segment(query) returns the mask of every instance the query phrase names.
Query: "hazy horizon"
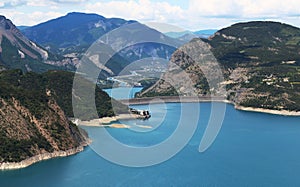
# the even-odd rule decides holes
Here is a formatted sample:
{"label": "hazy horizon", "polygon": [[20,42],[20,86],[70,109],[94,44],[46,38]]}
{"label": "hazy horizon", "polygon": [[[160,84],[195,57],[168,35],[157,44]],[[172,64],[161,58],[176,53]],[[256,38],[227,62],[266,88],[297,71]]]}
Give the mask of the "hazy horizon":
{"label": "hazy horizon", "polygon": [[232,0],[224,2],[219,0],[205,1],[199,0],[179,1],[165,0],[161,1],[155,0],[104,0],[100,1],[94,0],[9,0],[4,0],[0,2],[1,14],[12,20],[17,26],[31,26],[65,15],[70,12],[95,13],[110,18],[114,17],[129,20],[136,20],[142,23],[154,22],[159,23],[165,23],[174,25],[184,30],[189,30],[194,31],[206,29],[220,29],[231,25],[238,22],[259,21],[274,21],[286,23],[300,28],[299,17],[300,19],[299,1],[289,0],[283,2],[278,0],[274,1],[269,0],[265,1],[249,0]]}

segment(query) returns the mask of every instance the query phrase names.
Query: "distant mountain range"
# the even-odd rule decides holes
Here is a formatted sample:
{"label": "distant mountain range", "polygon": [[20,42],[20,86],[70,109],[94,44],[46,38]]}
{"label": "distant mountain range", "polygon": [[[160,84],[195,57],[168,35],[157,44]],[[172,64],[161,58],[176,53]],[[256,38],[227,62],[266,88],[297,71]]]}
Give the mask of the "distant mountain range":
{"label": "distant mountain range", "polygon": [[17,27],[19,30],[23,30],[29,27],[30,26],[18,26]]}
{"label": "distant mountain range", "polygon": [[[89,14],[73,12],[61,17],[30,27],[23,29],[22,33],[30,39],[35,42],[54,53],[68,57],[72,56],[77,58],[81,58],[91,45],[98,40],[104,35],[113,33],[112,31],[118,32],[118,35],[102,39],[104,43],[109,43],[108,48],[118,49],[124,45],[132,43],[134,45],[123,48],[114,55],[106,65],[105,63],[106,68],[103,68],[103,77],[116,75],[125,67],[132,62],[147,57],[158,57],[167,59],[175,50],[175,48],[171,46],[167,46],[157,43],[171,43],[179,46],[182,42],[178,40],[169,37],[136,21],[127,21],[123,19],[115,18],[108,18],[95,14]],[[160,41],[155,44],[150,41],[154,39]],[[149,38],[150,42],[145,41],[145,38]],[[101,68],[100,65],[97,67]],[[133,43],[137,42],[138,44]]]}
{"label": "distant mountain range", "polygon": [[173,38],[180,38],[186,35],[192,35],[202,38],[207,38],[212,35],[219,30],[213,29],[208,29],[206,30],[192,31],[176,32],[171,32],[163,33],[166,35]]}

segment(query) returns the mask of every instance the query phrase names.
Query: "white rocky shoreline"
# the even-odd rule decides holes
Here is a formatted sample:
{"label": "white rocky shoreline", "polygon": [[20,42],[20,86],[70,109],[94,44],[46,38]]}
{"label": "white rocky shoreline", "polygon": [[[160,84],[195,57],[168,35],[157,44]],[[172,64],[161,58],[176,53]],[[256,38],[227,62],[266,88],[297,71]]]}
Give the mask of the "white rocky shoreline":
{"label": "white rocky shoreline", "polygon": [[21,161],[22,162],[6,162],[0,163],[0,170],[12,170],[25,168],[31,165],[41,161],[48,160],[54,158],[70,156],[78,153],[83,151],[84,149],[84,147],[88,146],[90,142],[90,140],[87,141],[82,143],[81,144],[81,145],[75,148],[64,151],[56,151],[52,153],[46,153],[37,155]]}
{"label": "white rocky shoreline", "polygon": [[259,108],[247,107],[239,106],[235,105],[235,109],[243,111],[255,112],[271,114],[277,115],[288,116],[300,116],[300,112],[284,110],[275,110]]}

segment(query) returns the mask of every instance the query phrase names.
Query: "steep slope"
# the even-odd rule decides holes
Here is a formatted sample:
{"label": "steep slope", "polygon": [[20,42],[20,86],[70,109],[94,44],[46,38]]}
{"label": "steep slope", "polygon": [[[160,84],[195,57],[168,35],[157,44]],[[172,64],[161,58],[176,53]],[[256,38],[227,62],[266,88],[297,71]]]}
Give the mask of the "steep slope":
{"label": "steep slope", "polygon": [[19,162],[33,156],[48,153],[52,153],[56,151],[66,151],[75,150],[79,147],[85,144],[85,139],[74,124],[70,123],[65,114],[54,98],[47,89],[43,86],[44,81],[41,75],[33,74],[29,74],[23,75],[20,70],[16,70],[12,71],[4,71],[0,73],[0,138],[1,142],[0,147],[0,165],[5,162]]}
{"label": "steep slope", "polygon": [[8,69],[21,69],[25,71],[34,71],[41,72],[46,71],[50,69],[64,69],[67,67],[61,68],[52,65],[67,64],[72,60],[68,59],[64,59],[60,57],[53,55],[24,36],[11,21],[7,19],[3,16],[0,16],[0,65]]}
{"label": "steep slope", "polygon": [[[42,74],[43,78],[46,82],[45,81],[45,86],[50,90],[53,96],[56,100],[58,104],[63,110],[68,117],[73,117],[72,94],[74,92],[73,87],[74,73],[62,71],[49,71],[49,72]],[[128,106],[124,105],[109,97],[107,93],[101,90],[100,88],[96,87],[95,90],[95,103],[89,103],[82,100],[85,98],[77,98],[84,103],[88,103],[81,107],[85,109],[81,115],[77,114],[82,120],[87,120],[94,119],[100,117],[114,116],[114,112],[119,113],[128,113]],[[92,83],[84,78],[81,78],[80,80],[82,88],[81,90],[84,92],[89,89],[86,87],[92,87],[93,85]],[[98,116],[92,116],[88,111],[92,110],[92,105],[96,105]],[[113,109],[112,104],[114,107]]]}
{"label": "steep slope", "polygon": [[206,41],[214,48],[212,50],[221,63],[229,67],[241,66],[264,65],[274,65],[282,63],[282,61],[289,61],[294,60],[298,62],[300,59],[299,53],[300,47],[300,29],[286,24],[271,22],[251,22],[247,23],[242,23],[236,24],[228,28],[223,29],[217,32],[210,38]]}
{"label": "steep slope", "polygon": [[[212,37],[205,41],[210,45],[211,50],[221,66],[225,80],[219,85],[226,88],[228,93],[228,98],[238,106],[242,106],[268,109],[281,110],[300,111],[300,75],[299,70],[300,64],[300,29],[289,25],[273,22],[250,22],[237,24],[219,31]],[[199,85],[195,84],[194,87],[200,95],[205,95],[210,93],[211,89],[205,81],[200,81],[206,78],[201,71],[195,73],[195,64],[187,54],[181,54],[179,49],[172,56],[171,64],[177,64],[186,71],[188,75],[201,82]],[[173,90],[163,81],[161,80],[152,87],[144,92],[141,96],[163,95],[170,94],[184,94],[188,95],[187,90]],[[163,77],[171,77],[173,73],[169,71]],[[178,80],[185,78],[179,77]]]}
{"label": "steep slope", "polygon": [[[67,117],[73,117],[72,98],[72,90],[74,74],[69,72],[59,71],[52,71],[42,74],[37,74],[32,72],[24,74],[21,70],[0,71],[0,165],[1,169],[4,162],[19,162],[25,159],[42,154],[50,154],[61,151],[68,151],[67,155],[76,152],[78,147],[85,144],[85,138],[77,127],[69,121]],[[113,116],[114,111],[128,113],[128,107],[113,100],[104,92],[96,87],[95,99],[98,116],[93,116],[88,112],[92,110],[92,104],[82,105],[78,107],[84,107],[83,112],[76,116],[83,120],[93,119],[98,117]],[[92,83],[82,78],[81,80],[83,86],[92,86]],[[115,108],[113,110],[111,102],[113,102]]]}
{"label": "steep slope", "polygon": [[[172,43],[180,45],[181,42],[179,42],[175,39],[170,38],[159,32],[135,21],[128,21],[117,18],[108,18],[95,14],[89,14],[73,12],[53,20],[48,21],[32,27],[27,28],[22,31],[27,37],[53,52],[58,53],[67,57],[73,57],[82,58],[82,57],[90,46],[105,34],[109,34],[104,38],[102,38],[104,44],[108,44],[106,48],[108,48],[117,52],[112,58],[107,54],[103,54],[102,50],[100,55],[108,55],[110,60],[105,65],[103,77],[118,75],[122,70],[125,67],[134,61],[147,57],[152,57],[169,58],[171,54],[175,51],[175,48],[171,46],[166,46],[160,43]],[[151,43],[153,39],[161,41],[158,43]],[[134,44],[137,40],[140,44]],[[131,43],[133,45],[126,46]]]}
{"label": "steep slope", "polygon": [[54,52],[60,52],[64,54],[77,51],[79,52],[83,52],[94,42],[100,37],[104,34],[123,25],[133,23],[136,21],[127,21],[122,19],[114,18],[108,19],[102,16],[95,14],[88,14],[75,12],[71,12],[65,16],[42,23],[35,26],[26,28],[27,29],[22,30],[25,36],[38,43],[50,50]]}

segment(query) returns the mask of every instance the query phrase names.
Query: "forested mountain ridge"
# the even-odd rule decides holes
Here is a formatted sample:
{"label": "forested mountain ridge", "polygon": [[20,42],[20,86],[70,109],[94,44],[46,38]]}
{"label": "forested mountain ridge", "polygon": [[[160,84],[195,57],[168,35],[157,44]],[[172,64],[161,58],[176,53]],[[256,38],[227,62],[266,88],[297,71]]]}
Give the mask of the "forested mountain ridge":
{"label": "forested mountain ridge", "polygon": [[[211,51],[217,60],[222,70],[225,81],[219,84],[226,89],[228,94],[227,99],[233,102],[236,106],[240,106],[279,110],[300,111],[300,29],[289,25],[275,22],[249,22],[247,23],[239,23],[223,29],[217,32],[211,37],[202,41],[208,44]],[[208,86],[206,79],[200,69],[196,73],[195,68],[195,62],[191,63],[191,58],[184,54],[183,55],[180,49],[173,54],[170,64],[179,64],[182,69],[194,71],[187,71],[188,74],[196,80],[194,87],[200,96],[209,95],[213,92]],[[171,89],[170,85],[161,80],[151,88],[143,92],[140,96],[188,94],[183,91]],[[171,77],[174,75],[168,71],[164,77]]]}
{"label": "forested mountain ridge", "polygon": [[[79,128],[68,120],[69,117],[73,117],[72,92],[74,73],[61,71],[50,71],[43,74],[32,73],[24,73],[20,70],[9,70],[0,72],[0,138],[1,142],[0,149],[0,163],[5,162],[18,162],[38,154],[51,153],[55,151],[66,151],[70,149],[74,149],[86,141]],[[95,99],[98,116],[93,116],[88,113],[93,107],[84,105],[83,113],[77,117],[83,120],[94,119],[98,117],[113,116],[114,112],[111,102],[114,103],[115,110],[128,112],[128,107],[113,100],[104,92],[96,87],[95,94]],[[92,86],[92,83],[82,77],[82,86]]]}

